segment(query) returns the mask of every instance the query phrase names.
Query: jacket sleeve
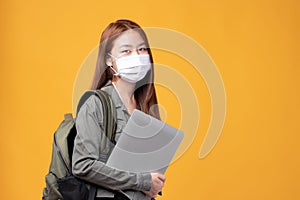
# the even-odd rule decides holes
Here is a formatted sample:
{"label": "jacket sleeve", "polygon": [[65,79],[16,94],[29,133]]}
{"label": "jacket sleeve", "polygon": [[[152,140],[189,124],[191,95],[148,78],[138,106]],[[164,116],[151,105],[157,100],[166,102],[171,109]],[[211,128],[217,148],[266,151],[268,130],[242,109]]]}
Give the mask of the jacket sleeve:
{"label": "jacket sleeve", "polygon": [[77,135],[74,142],[74,147],[72,161],[72,167],[73,175],[86,181],[108,189],[117,190],[124,190],[129,189],[150,191],[152,182],[150,173],[134,173],[115,169],[108,166],[104,162],[99,161],[101,137],[105,137],[103,130],[103,115],[101,101],[97,97],[93,95],[83,104],[76,118],[76,123]]}

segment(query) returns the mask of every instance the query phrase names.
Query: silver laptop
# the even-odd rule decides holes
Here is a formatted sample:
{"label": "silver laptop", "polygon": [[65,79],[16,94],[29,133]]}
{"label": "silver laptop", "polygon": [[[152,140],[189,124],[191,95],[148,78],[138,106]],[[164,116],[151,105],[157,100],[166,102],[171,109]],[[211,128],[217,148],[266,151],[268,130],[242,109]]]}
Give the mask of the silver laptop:
{"label": "silver laptop", "polygon": [[159,172],[163,174],[166,170],[172,159],[184,136],[183,132],[157,119],[138,110],[134,110],[120,137],[107,162],[108,166],[118,169],[133,172]]}

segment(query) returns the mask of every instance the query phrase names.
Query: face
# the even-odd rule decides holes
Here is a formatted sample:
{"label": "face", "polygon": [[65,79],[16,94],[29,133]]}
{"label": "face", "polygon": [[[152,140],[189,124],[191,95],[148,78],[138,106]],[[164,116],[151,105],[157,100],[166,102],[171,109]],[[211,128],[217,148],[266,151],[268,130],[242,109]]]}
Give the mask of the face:
{"label": "face", "polygon": [[144,40],[138,32],[133,30],[128,30],[121,34],[114,42],[110,53],[111,57],[108,58],[106,62],[108,66],[112,66],[115,68],[117,68],[114,60],[122,57],[140,54],[148,54],[147,46]]}

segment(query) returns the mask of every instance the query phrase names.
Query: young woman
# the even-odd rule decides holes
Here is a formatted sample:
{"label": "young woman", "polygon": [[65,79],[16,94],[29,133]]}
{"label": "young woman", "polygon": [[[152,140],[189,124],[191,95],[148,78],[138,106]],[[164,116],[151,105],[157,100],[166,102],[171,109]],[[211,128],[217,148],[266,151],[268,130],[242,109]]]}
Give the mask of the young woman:
{"label": "young woman", "polygon": [[[99,89],[103,90],[109,94],[116,108],[117,120],[115,139],[117,141],[133,110],[138,109],[159,119],[159,113],[156,105],[157,101],[153,80],[153,59],[146,35],[139,25],[129,20],[119,20],[110,24],[104,31],[101,37],[97,63],[91,88],[95,90]],[[82,179],[97,186],[96,199],[126,199],[125,196],[133,200],[139,200],[155,198],[162,189],[165,181],[165,176],[158,173],[136,173],[118,170],[111,168],[99,160],[99,155],[103,152],[99,152],[99,141],[104,134],[102,105],[99,99],[95,96],[91,96],[84,104],[81,108],[77,116],[76,121],[77,135],[75,140],[72,163],[73,174]]]}

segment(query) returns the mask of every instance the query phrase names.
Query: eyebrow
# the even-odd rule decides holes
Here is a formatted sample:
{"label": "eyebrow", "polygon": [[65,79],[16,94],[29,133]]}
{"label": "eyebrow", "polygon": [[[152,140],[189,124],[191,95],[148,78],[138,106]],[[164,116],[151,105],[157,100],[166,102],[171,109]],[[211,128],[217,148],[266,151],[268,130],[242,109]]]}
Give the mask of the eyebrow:
{"label": "eyebrow", "polygon": [[[119,48],[126,47],[133,47],[133,45],[127,44],[123,44],[119,46]],[[147,43],[143,42],[139,44],[138,47],[142,46],[143,45],[147,45],[145,44]]]}

